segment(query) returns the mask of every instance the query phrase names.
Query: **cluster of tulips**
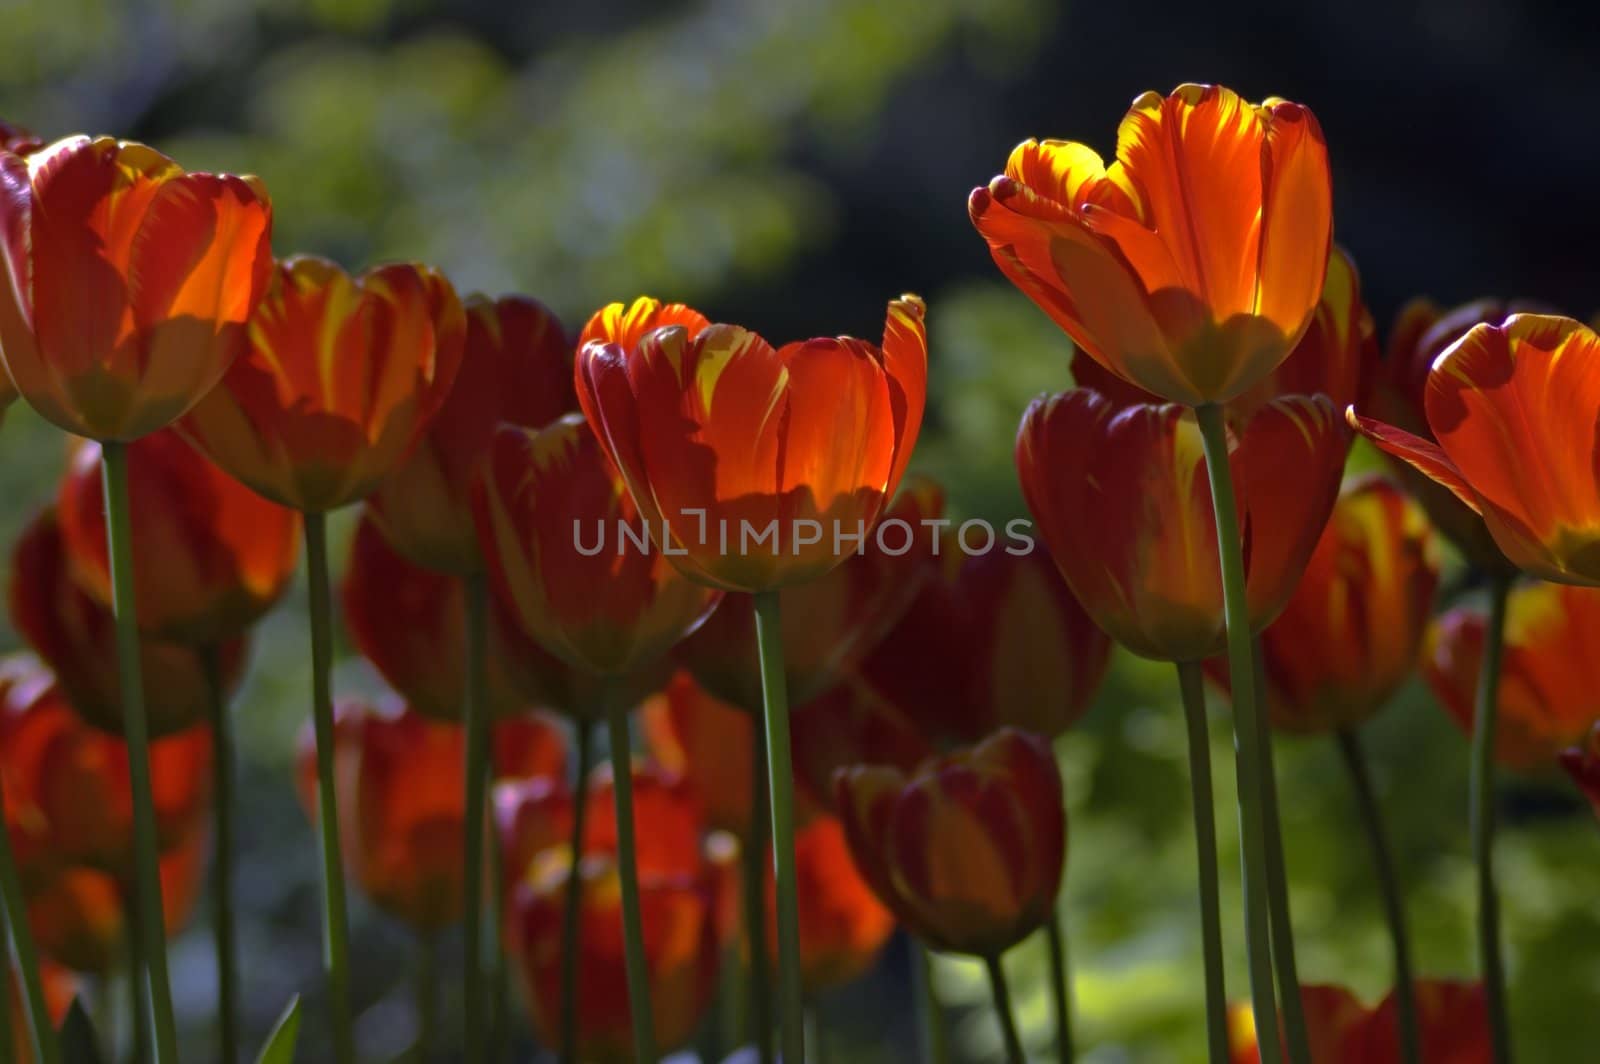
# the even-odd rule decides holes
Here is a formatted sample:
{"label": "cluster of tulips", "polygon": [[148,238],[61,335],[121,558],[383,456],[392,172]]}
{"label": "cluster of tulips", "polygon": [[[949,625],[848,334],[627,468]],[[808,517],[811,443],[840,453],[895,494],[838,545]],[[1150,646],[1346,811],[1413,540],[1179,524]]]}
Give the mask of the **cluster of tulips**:
{"label": "cluster of tulips", "polygon": [[[1562,761],[1600,809],[1600,741],[1580,678],[1600,637],[1600,439],[1600,339],[1580,322],[1495,303],[1407,308],[1382,355],[1350,258],[1333,244],[1327,146],[1307,108],[1191,85],[1134,101],[1110,165],[1081,143],[1026,141],[968,207],[999,268],[1071,337],[1073,388],[1029,407],[1017,435],[1017,472],[1043,541],[999,542],[949,518],[937,484],[906,474],[926,403],[927,343],[921,299],[892,300],[881,342],[826,337],[774,347],[755,333],[649,297],[603,307],[574,335],[533,299],[460,297],[439,271],[403,262],[352,275],[320,257],[272,258],[270,202],[257,179],[190,173],[142,144],[72,136],[49,145],[10,127],[0,157],[0,385],[75,438],[56,496],[12,550],[11,617],[34,650],[0,666],[0,893],[23,987],[0,1056],[54,1062],[73,976],[130,970],[138,1041],[155,1061],[237,1056],[230,703],[252,626],[284,596],[305,541],[313,710],[294,780],[321,839],[326,1018],[334,1060],[354,1062],[345,877],[432,950],[442,930],[463,924],[465,1025],[457,1036],[434,1030],[429,983],[418,993],[419,1055],[456,1045],[473,1064],[502,1055],[508,1026],[499,988],[518,984],[535,1037],[569,1061],[651,1060],[694,1039],[721,987],[735,987],[759,1059],[806,1060],[808,1000],[867,971],[893,931],[986,962],[1009,1060],[1021,1061],[1002,957],[1036,931],[1050,939],[1057,1056],[1073,1055],[1070,980],[1057,902],[1067,853],[1063,781],[1050,744],[1087,711],[1113,647],[1175,664],[1189,739],[1209,1060],[1313,1063],[1510,1061],[1492,858],[1495,758],[1529,769]],[[1402,901],[1359,731],[1421,662],[1441,701],[1471,734],[1482,979],[1461,984],[1412,978]],[[1270,731],[1336,737],[1366,826],[1394,945],[1395,991],[1370,1010],[1343,989],[1298,984]],[[1224,981],[1205,683],[1229,693],[1237,763],[1250,1000],[1230,1012]],[[178,1044],[164,947],[204,887],[210,843],[221,1049]],[[330,684],[334,599],[325,515],[362,502],[341,589],[345,628],[394,694],[335,701]],[[1489,602],[1432,618],[1440,564],[1435,527],[1458,546]],[[1396,457],[1395,476],[1340,481],[1357,431]],[[945,1054],[935,993],[923,988],[928,1058]],[[266,1050],[288,1060],[297,1010]]]}

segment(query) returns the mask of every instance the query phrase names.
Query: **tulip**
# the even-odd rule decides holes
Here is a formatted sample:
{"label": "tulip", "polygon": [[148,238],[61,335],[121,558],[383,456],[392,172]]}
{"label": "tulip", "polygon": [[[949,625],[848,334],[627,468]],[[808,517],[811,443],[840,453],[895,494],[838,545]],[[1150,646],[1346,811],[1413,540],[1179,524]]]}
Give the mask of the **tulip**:
{"label": "tulip", "polygon": [[970,194],[969,213],[1002,272],[1056,322],[1080,348],[1113,373],[1169,401],[1195,406],[1231,400],[1251,387],[1286,358],[1312,320],[1331,243],[1331,185],[1325,141],[1315,117],[1303,106],[1274,98],[1254,106],[1222,86],[1182,85],[1166,98],[1149,91],[1135,100],[1118,130],[1116,160],[1108,167],[1094,150],[1077,142],[1026,140],[1013,151],[1003,174]]}
{"label": "tulip", "polygon": [[[1398,1064],[1407,1058],[1400,1050],[1395,1024],[1396,994],[1392,992],[1376,1006],[1368,1009],[1349,990],[1332,985],[1305,985],[1301,994],[1311,1036],[1310,1064]],[[1487,1064],[1491,1061],[1489,1019],[1482,985],[1440,980],[1419,980],[1412,989],[1419,1004],[1422,1035],[1420,1058],[1425,1064]],[[1248,1008],[1240,1004],[1229,1013],[1233,1064],[1253,1064],[1260,1059],[1256,1028]]]}
{"label": "tulip", "polygon": [[1597,817],[1600,817],[1600,721],[1597,721],[1581,744],[1562,751],[1559,761],[1594,806]]}
{"label": "tulip", "polygon": [[646,746],[653,760],[667,773],[682,780],[700,807],[709,827],[744,838],[749,836],[757,787],[750,767],[756,754],[754,728],[749,714],[721,700],[697,684],[688,672],[679,670],[665,688],[641,705],[640,721]]}
{"label": "tulip", "polygon": [[[140,438],[127,446],[130,491],[140,504],[131,512],[137,607],[141,630],[160,639],[204,645],[239,635],[274,606],[287,590],[298,557],[299,535],[294,513],[256,495],[223,473],[170,430]],[[111,601],[111,579],[104,511],[100,445],[90,442],[76,449],[58,493],[57,514],[76,578],[103,604]]]}
{"label": "tulip", "polygon": [[[799,882],[802,980],[809,996],[853,981],[869,971],[895,927],[895,920],[855,869],[840,821],[832,817],[819,817],[804,827],[795,838]],[[775,929],[775,890],[770,874],[766,877],[769,927]]]}
{"label": "tulip", "polygon": [[853,679],[796,708],[791,721],[797,780],[803,802],[835,814],[835,773],[854,764],[891,765],[908,775],[935,753],[925,728],[895,701],[883,697],[870,684]]}
{"label": "tulip", "polygon": [[383,481],[370,501],[371,512],[391,544],[413,564],[458,576],[481,572],[484,564],[472,522],[472,498],[488,454],[496,426],[502,422],[537,429],[578,407],[573,387],[572,348],[561,325],[552,312],[532,299],[510,295],[493,301],[477,295],[465,301],[466,333],[460,367],[449,393],[413,452]]}
{"label": "tulip", "polygon": [[[45,1009],[45,1016],[52,1028],[59,1028],[78,993],[77,981],[68,969],[49,961],[40,964],[40,980]],[[0,1006],[9,1008],[11,1017],[9,1027],[13,1057],[19,1064],[34,1064],[37,1060],[29,1034],[30,1020],[26,1010],[26,1002],[19,996],[17,984],[13,977],[10,987],[8,1005]],[[13,965],[12,974],[17,974]]]}
{"label": "tulip", "polygon": [[[25,156],[43,147],[45,143],[30,131],[0,118],[0,150],[19,156]],[[17,398],[17,392],[8,372],[0,372],[0,413]]]}
{"label": "tulip", "polygon": [[264,187],[253,177],[185,172],[169,158],[141,144],[75,135],[23,156],[0,152],[0,228],[4,228],[6,284],[0,285],[0,358],[17,390],[44,418],[70,433],[99,440],[128,441],[153,432],[180,418],[214,387],[246,348],[246,322],[266,290],[270,267],[271,212]]}
{"label": "tulip", "polygon": [[[1524,771],[1547,767],[1564,749],[1580,741],[1590,723],[1600,717],[1600,697],[1593,682],[1593,661],[1600,644],[1600,590],[1532,582],[1515,588],[1508,597],[1504,652],[1496,707],[1495,760],[1508,767]],[[1469,736],[1473,732],[1474,696],[1483,664],[1488,620],[1481,610],[1465,606],[1450,610],[1431,624],[1423,648],[1423,673],[1440,703]]]}
{"label": "tulip", "polygon": [[[72,581],[64,536],[54,510],[44,510],[31,521],[13,547],[9,606],[13,625],[52,668],[73,708],[98,727],[122,735],[126,726],[118,667],[114,621],[111,611]],[[213,695],[199,648],[143,637],[139,642],[143,698],[151,732],[156,738],[182,731],[207,718]],[[232,692],[242,675],[245,656],[244,638],[237,636],[218,647],[224,696]]]}
{"label": "tulip", "polygon": [[[1308,1064],[1356,1064],[1371,1059],[1364,1055],[1371,1045],[1369,1034],[1372,1014],[1353,993],[1342,987],[1330,985],[1304,984],[1301,989],[1302,1006],[1306,1019],[1310,1051]],[[1229,1036],[1232,1064],[1255,1064],[1260,1058],[1256,1023],[1249,1003],[1238,1003],[1229,1008]]]}

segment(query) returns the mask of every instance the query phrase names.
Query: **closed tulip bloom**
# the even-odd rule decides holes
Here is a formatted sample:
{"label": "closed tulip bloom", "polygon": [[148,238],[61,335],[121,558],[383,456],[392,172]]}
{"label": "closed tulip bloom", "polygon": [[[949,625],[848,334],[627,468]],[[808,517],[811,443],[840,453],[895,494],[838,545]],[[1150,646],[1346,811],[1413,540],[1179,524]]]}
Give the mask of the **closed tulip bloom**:
{"label": "closed tulip bloom", "polygon": [[1562,751],[1560,757],[1561,763],[1576,784],[1594,806],[1596,815],[1600,817],[1600,720],[1591,728],[1582,743]]}
{"label": "closed tulip bloom", "polygon": [[1308,108],[1275,98],[1253,105],[1224,87],[1185,84],[1166,97],[1150,91],[1135,100],[1118,130],[1116,159],[1109,165],[1087,145],[1065,141],[1025,141],[1012,152],[1004,173],[970,195],[969,214],[1003,273],[1103,367],[1165,400],[1192,406],[1231,400],[1253,386],[1285,359],[1310,323],[1323,285],[1331,238],[1331,182],[1323,133]]}
{"label": "closed tulip bloom", "polygon": [[[878,899],[856,869],[840,822],[832,817],[818,817],[801,830],[796,837],[796,849],[802,982],[808,995],[815,995],[858,979],[872,967],[896,926],[894,916]],[[770,865],[767,861],[768,941],[776,940],[776,898]]]}
{"label": "closed tulip bloom", "polygon": [[1496,545],[1514,566],[1546,580],[1600,586],[1600,486],[1595,477],[1593,455],[1600,442],[1600,336],[1576,320],[1540,314],[1514,314],[1499,325],[1479,324],[1437,358],[1428,374],[1423,398],[1427,421],[1437,443],[1350,410],[1350,423],[1384,450],[1413,465],[1482,516]]}
{"label": "closed tulip bloom", "polygon": [[937,949],[988,957],[997,956],[1043,925],[1052,912],[1063,874],[1066,828],[1060,771],[1045,741],[1009,727],[972,748],[926,763],[909,775],[889,766],[856,766],[836,774],[837,806],[855,864],[868,884],[908,930]]}
{"label": "closed tulip bloom", "polygon": [[167,157],[141,144],[74,135],[24,156],[0,151],[0,226],[6,283],[0,285],[0,357],[19,394],[45,418],[70,433],[99,440],[132,440],[169,425],[210,392],[247,345],[245,324],[266,290],[270,268],[271,211],[264,187],[256,178],[186,172]]}
{"label": "closed tulip bloom", "polygon": [[858,671],[868,684],[936,740],[969,744],[1007,725],[1055,738],[1086,713],[1105,673],[1111,650],[1110,640],[1077,603],[1042,544],[1022,556],[1000,549],[963,557],[956,542],[946,542],[941,564],[894,629],[872,650]]}
{"label": "closed tulip bloom", "polygon": [[[538,432],[504,425],[495,434],[483,488],[476,502],[476,521],[495,593],[509,606],[525,632],[574,668],[602,674],[626,673],[657,658],[702,621],[721,596],[683,577],[657,549],[640,546],[647,532],[622,480],[580,415],[564,416]],[[596,551],[589,547],[597,533],[607,537]],[[625,541],[623,527],[641,538]]]}
{"label": "closed tulip bloom", "polygon": [[809,804],[836,814],[834,777],[838,771],[856,765],[889,765],[909,774],[936,752],[926,725],[858,679],[852,679],[795,708],[791,715],[791,738],[797,795],[804,801],[796,822],[803,824],[807,818],[804,807]]}
{"label": "closed tulip bloom", "polygon": [[682,779],[698,803],[709,826],[744,838],[748,835],[752,807],[752,761],[756,727],[749,713],[722,701],[701,687],[687,671],[679,670],[663,690],[645,701],[640,710],[640,725],[649,754],[666,774]]}
{"label": "closed tulip bloom", "polygon": [[[74,709],[97,727],[120,734],[123,726],[114,619],[110,608],[85,591],[72,578],[66,544],[54,510],[41,511],[13,545],[9,608],[14,627],[54,671]],[[139,645],[145,707],[151,734],[157,737],[180,731],[206,719],[213,696],[198,648],[144,636]],[[247,649],[243,637],[234,637],[220,645],[220,664],[225,698],[235,690],[242,675]]]}
{"label": "closed tulip bloom", "polygon": [[[922,522],[939,520],[944,514],[943,490],[931,482],[913,476],[877,525],[864,536],[859,550],[818,579],[784,588],[779,595],[786,691],[798,703],[827,691],[869,653],[907,611],[925,581],[933,577],[936,538]],[[692,671],[698,681],[717,697],[754,713],[761,713],[762,693],[753,599],[746,593],[730,593],[702,626],[675,649],[674,657]]]}
{"label": "closed tulip bloom", "polygon": [[[1368,475],[1345,487],[1288,606],[1260,636],[1269,714],[1273,726],[1297,734],[1326,734],[1361,724],[1378,711],[1414,672],[1438,581],[1438,558],[1423,510],[1390,481]],[[1208,674],[1227,684],[1226,663],[1214,657],[1206,663]]]}
{"label": "closed tulip bloom", "polygon": [[466,334],[460,368],[448,396],[415,448],[383,482],[369,501],[375,518],[392,544],[411,561],[426,568],[459,575],[480,572],[484,566],[472,520],[471,501],[497,425],[504,422],[536,429],[577,408],[572,369],[573,349],[559,320],[542,304],[521,296],[506,296],[494,301],[475,295],[465,300]]}
{"label": "closed tulip bloom", "polygon": [[[299,523],[294,512],[263,499],[217,468],[169,429],[134,441],[127,449],[130,494],[138,503],[130,511],[139,628],[159,638],[203,645],[238,635],[276,605],[292,579],[299,549]],[[58,492],[57,512],[76,578],[102,602],[110,604],[111,592],[99,444],[89,443],[77,448]]]}
{"label": "closed tulip bloom", "polygon": [[354,277],[326,259],[304,256],[281,261],[272,271],[270,288],[250,320],[247,348],[219,384],[181,423],[178,429],[220,467],[266,498],[306,513],[324,512],[368,496],[405,456],[442,405],[456,376],[466,332],[465,315],[450,282],[432,268],[406,263],[384,265]]}
{"label": "closed tulip bloom", "polygon": [[577,388],[583,411],[624,479],[643,517],[659,536],[665,527],[675,549],[672,561],[697,580],[726,590],[756,592],[814,579],[843,561],[855,544],[840,537],[867,532],[897,488],[920,430],[926,390],[926,338],[922,300],[909,296],[891,302],[881,345],[850,338],[819,338],[775,348],[753,332],[733,325],[711,325],[696,332],[677,324],[646,333],[634,346],[590,341],[578,353]]}
{"label": "closed tulip bloom", "polygon": [[[1399,1041],[1396,998],[1392,991],[1376,1006],[1368,1008],[1351,992],[1339,986],[1307,984],[1300,987],[1310,1050],[1309,1064],[1400,1064],[1404,1059]],[[1492,1054],[1486,998],[1481,984],[1439,980],[1418,980],[1413,985],[1417,1005],[1421,1060],[1426,1064],[1490,1064]],[[1229,1037],[1233,1064],[1255,1064],[1260,1059],[1256,1028],[1250,1007],[1242,1002],[1229,1009]]]}
{"label": "closed tulip bloom", "polygon": [[[1592,721],[1600,718],[1600,694],[1593,681],[1593,663],[1600,650],[1600,590],[1534,582],[1514,588],[1509,594],[1495,738],[1495,759],[1510,767],[1525,770],[1545,768],[1565,749],[1578,741]],[[1437,618],[1429,629],[1423,649],[1423,672],[1436,697],[1452,718],[1471,735],[1478,676],[1483,656],[1487,618],[1480,609],[1463,605]]]}
{"label": "closed tulip bloom", "polygon": [[[126,747],[121,739],[87,725],[71,707],[48,670],[28,654],[9,656],[0,666],[0,774],[4,780],[13,845],[24,868],[87,865],[130,883],[133,872],[133,814]],[[208,808],[212,749],[209,728],[195,728],[151,743],[150,768],[158,851],[168,851],[190,837],[199,827]]]}

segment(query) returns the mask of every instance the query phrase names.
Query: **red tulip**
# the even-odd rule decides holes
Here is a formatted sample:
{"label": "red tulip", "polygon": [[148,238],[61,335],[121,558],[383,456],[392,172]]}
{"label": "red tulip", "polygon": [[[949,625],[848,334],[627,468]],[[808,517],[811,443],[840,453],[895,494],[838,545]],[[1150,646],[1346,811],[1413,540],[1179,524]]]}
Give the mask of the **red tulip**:
{"label": "red tulip", "polygon": [[[48,1014],[52,1023],[59,1028],[78,993],[78,982],[66,968],[42,958],[39,968]],[[9,982],[10,1031],[13,1059],[19,1064],[35,1064],[24,1001],[21,975],[13,964]]]}
{"label": "red tulip", "polygon": [[973,748],[924,764],[909,776],[889,766],[856,766],[836,774],[837,805],[855,864],[872,889],[908,930],[935,948],[987,957],[998,956],[1048,921],[1060,888],[1065,856],[1065,820],[1060,773],[1048,746],[1039,738],[1008,727]]}
{"label": "red tulip", "polygon": [[72,434],[103,440],[131,440],[170,425],[209,392],[246,347],[246,322],[266,290],[270,266],[271,212],[265,189],[256,178],[185,172],[171,159],[141,144],[75,135],[24,156],[0,151],[0,231],[3,235],[5,283],[0,285],[0,358],[17,390],[43,417]]}
{"label": "red tulip", "polygon": [[1562,765],[1594,806],[1596,815],[1600,817],[1600,721],[1597,721],[1581,744],[1562,751],[1560,758]]}
{"label": "red tulip", "polygon": [[[868,972],[895,928],[895,919],[856,870],[841,823],[831,816],[814,819],[798,833],[795,842],[799,917],[801,978],[807,993],[812,995],[852,982]],[[776,896],[770,865],[767,861],[768,941],[777,941]]]}
{"label": "red tulip", "polygon": [[682,780],[697,802],[711,828],[727,831],[742,839],[748,836],[752,807],[755,726],[750,714],[720,700],[699,686],[687,671],[679,671],[663,691],[646,700],[640,711],[640,724],[650,756],[667,773]]}
{"label": "red tulip", "polygon": [[1182,85],[1166,98],[1149,91],[1134,101],[1118,131],[1116,159],[1108,167],[1093,149],[1075,142],[1026,140],[1013,151],[1004,173],[970,195],[969,213],[1003,273],[1103,367],[1166,400],[1192,406],[1235,399],[1283,362],[1312,321],[1331,244],[1331,183],[1323,134],[1312,113],[1302,106],[1273,98],[1254,106],[1221,86]]}
{"label": "red tulip", "polygon": [[882,346],[848,338],[815,339],[774,348],[758,335],[734,325],[713,325],[696,332],[679,324],[655,329],[628,346],[618,340],[586,343],[577,356],[577,390],[585,415],[622,475],[647,525],[671,541],[675,564],[705,584],[733,591],[761,591],[814,579],[840,563],[848,554],[845,537],[866,534],[897,487],[920,429],[926,386],[926,341],[921,300],[909,296],[891,303]]}
{"label": "red tulip", "polygon": [[[849,680],[821,696],[793,708],[790,724],[794,771],[802,809],[809,804],[836,813],[834,777],[839,770],[855,765],[889,765],[909,774],[935,753],[925,726],[860,680]],[[797,822],[804,823],[808,816],[797,813]]]}
{"label": "red tulip", "polygon": [[[1374,1008],[1367,1008],[1349,991],[1337,986],[1305,984],[1300,991],[1306,1020],[1311,1064],[1400,1064],[1402,1058],[1397,1024],[1397,1004],[1392,992]],[[1413,986],[1418,1009],[1421,1058],[1424,1064],[1489,1064],[1492,1058],[1486,999],[1481,984],[1419,979]],[[1249,1006],[1241,1003],[1231,1007],[1229,1017],[1233,1064],[1255,1064],[1260,1059],[1255,1023]]]}

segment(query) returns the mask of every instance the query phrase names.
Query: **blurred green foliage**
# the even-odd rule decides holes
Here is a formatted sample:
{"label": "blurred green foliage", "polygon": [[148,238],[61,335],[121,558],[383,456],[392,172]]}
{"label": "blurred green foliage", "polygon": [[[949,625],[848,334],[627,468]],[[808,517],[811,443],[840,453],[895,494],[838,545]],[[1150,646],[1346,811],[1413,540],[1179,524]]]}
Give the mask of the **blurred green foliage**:
{"label": "blurred green foliage", "polygon": [[[760,286],[802,306],[815,293],[786,280],[807,259],[847,266],[862,250],[837,243],[850,196],[825,176],[857,165],[904,119],[905,84],[953,62],[969,77],[1002,81],[1028,62],[1054,7],[1045,0],[837,0],[600,5],[586,13],[552,5],[468,5],[460,12],[423,0],[59,0],[9,9],[0,44],[0,114],[51,135],[85,127],[147,137],[190,165],[255,170],[274,191],[277,251],[314,250],[356,265],[395,255],[438,262],[467,290],[524,290],[552,304],[573,326],[600,303],[646,291],[698,302],[716,318],[721,300]],[[1091,717],[1061,744],[1071,823],[1064,913],[1075,974],[1080,1046],[1089,1062],[1201,1060],[1199,945],[1183,734],[1172,669],[1121,655]],[[300,589],[259,631],[251,678],[238,701],[243,797],[241,900],[247,1034],[258,1042],[293,990],[306,990],[310,1019],[300,1035],[309,1059],[321,1059],[315,849],[290,788],[289,763],[310,688]],[[1600,977],[1600,832],[1557,779],[1509,780],[1500,864],[1520,1059],[1571,1062],[1592,1045]],[[1043,315],[991,272],[929,292],[933,396],[916,467],[944,481],[957,511],[1003,519],[1023,512],[1010,456],[1016,423],[1031,396],[1067,385],[1068,344]],[[1366,732],[1408,895],[1419,972],[1461,977],[1474,970],[1464,740],[1414,684]],[[1389,951],[1347,782],[1331,741],[1282,740],[1277,747],[1302,978],[1348,984],[1370,1001],[1386,991]],[[903,966],[887,960],[868,983],[824,999],[833,1061],[914,1059]],[[406,937],[358,901],[355,934],[360,1035],[375,1055],[398,1053],[409,1033]],[[65,454],[61,438],[19,405],[0,428],[0,536],[8,543],[31,510],[48,499]],[[1245,988],[1226,704],[1214,697],[1212,737],[1231,989]],[[966,1058],[993,1059],[1000,1045],[978,967],[942,959],[936,972]],[[211,962],[203,926],[175,944],[179,1005],[194,1038],[209,1037]],[[1050,1038],[1043,942],[1029,942],[1008,958],[1028,1042],[1044,1054]],[[955,227],[970,175],[940,193],[948,202],[907,207],[928,226]],[[343,648],[337,690],[373,690],[373,675]],[[804,311],[818,332],[837,330],[821,305]],[[335,542],[339,558],[350,515],[341,515]]]}

